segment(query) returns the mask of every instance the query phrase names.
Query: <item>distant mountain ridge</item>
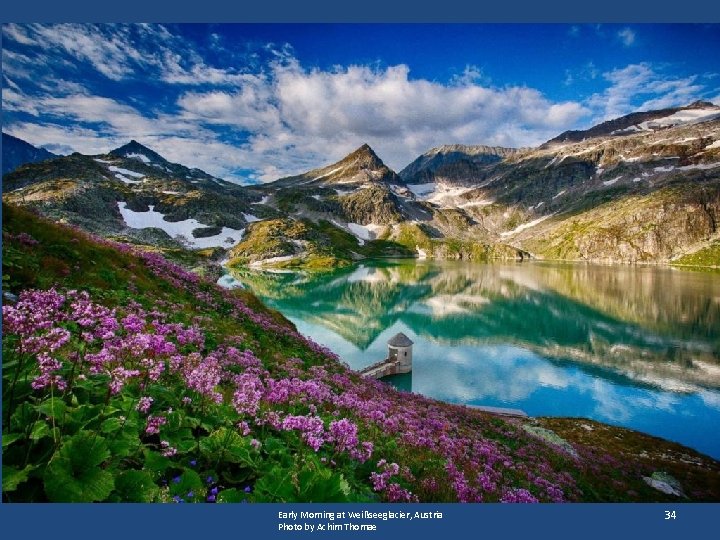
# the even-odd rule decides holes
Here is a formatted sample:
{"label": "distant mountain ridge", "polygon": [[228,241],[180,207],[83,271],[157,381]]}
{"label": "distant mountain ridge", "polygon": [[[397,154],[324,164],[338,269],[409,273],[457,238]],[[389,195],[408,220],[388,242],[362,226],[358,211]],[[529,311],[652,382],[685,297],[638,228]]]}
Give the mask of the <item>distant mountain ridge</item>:
{"label": "distant mountain ridge", "polygon": [[496,163],[518,152],[519,149],[494,146],[476,145],[467,145],[453,144],[433,148],[420,156],[400,171],[399,176],[407,183],[423,183],[433,180],[436,176],[453,175],[453,169],[458,172],[463,166],[448,167],[458,163],[464,163],[466,169],[471,169],[475,166],[481,166]]}
{"label": "distant mountain ridge", "polygon": [[[563,132],[558,136],[546,142],[542,147],[559,143],[580,142],[589,138],[613,135],[621,135],[643,130],[637,126],[647,123],[647,130],[659,129],[696,121],[710,120],[714,118],[720,117],[720,107],[705,101],[697,101],[687,106],[640,112],[635,112],[622,117],[603,122],[586,130],[574,131],[574,130]],[[680,115],[675,122],[658,123],[654,129],[651,122],[655,120],[667,119],[683,111],[709,112],[705,115],[701,114],[696,117],[684,118]]]}
{"label": "distant mountain ridge", "polygon": [[42,148],[38,148],[23,140],[3,132],[2,135],[2,176],[10,172],[22,165],[41,161],[51,159],[58,157],[57,155]]}
{"label": "distant mountain ridge", "polygon": [[720,265],[720,108],[702,101],[685,107],[637,113],[578,132],[566,133],[539,147],[519,149],[478,145],[445,145],[427,151],[397,174],[388,167],[367,143],[332,164],[258,186],[239,186],[169,161],[136,140],[100,156],[73,155],[25,166],[3,178],[4,199],[106,235],[123,235],[144,243],[197,249],[210,245],[225,249],[229,264],[328,268],[369,257],[385,256],[475,260],[528,258],[631,263],[635,262]]}

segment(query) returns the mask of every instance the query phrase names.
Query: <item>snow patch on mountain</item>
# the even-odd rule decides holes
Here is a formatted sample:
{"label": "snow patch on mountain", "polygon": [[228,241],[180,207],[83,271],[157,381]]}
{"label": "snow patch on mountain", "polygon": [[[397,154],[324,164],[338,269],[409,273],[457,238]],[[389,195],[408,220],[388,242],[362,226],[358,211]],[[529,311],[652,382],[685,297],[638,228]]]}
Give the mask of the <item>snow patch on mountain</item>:
{"label": "snow patch on mountain", "polygon": [[123,175],[141,179],[145,178],[145,174],[129,170],[112,165],[107,168],[112,172],[119,173]]}
{"label": "snow patch on mountain", "polygon": [[408,184],[407,188],[418,198],[427,196],[435,191],[437,186],[435,182],[420,184]]}
{"label": "snow patch on mountain", "polygon": [[651,120],[648,120],[621,130],[616,130],[612,132],[613,135],[622,134],[627,134],[645,131],[650,131],[682,125],[689,125],[720,118],[720,112],[712,109],[688,109],[678,111],[668,116]]}
{"label": "snow patch on mountain", "polygon": [[296,255],[289,255],[283,256],[273,257],[256,261],[250,263],[250,267],[255,267],[253,268],[261,267],[265,265],[289,261],[296,257]]}
{"label": "snow patch on mountain", "polygon": [[125,157],[131,159],[135,159],[147,164],[151,162],[151,159],[147,156],[143,154],[139,153],[129,153],[125,155]]}
{"label": "snow patch on mountain", "polygon": [[347,226],[350,231],[360,240],[371,240],[375,239],[380,232],[385,228],[383,225],[371,224],[366,225],[362,225],[355,223],[348,223]]}
{"label": "snow patch on mountain", "polygon": [[115,173],[115,177],[123,182],[127,184],[136,184],[141,183],[141,180],[133,180],[119,173]]}
{"label": "snow patch on mountain", "polygon": [[312,182],[314,182],[330,176],[337,172],[341,171],[344,167],[341,166],[333,169],[318,176],[309,179],[301,183],[306,184]]}
{"label": "snow patch on mountain", "polygon": [[535,226],[551,217],[555,215],[554,213],[552,214],[546,215],[526,223],[520,225],[513,230],[500,233],[500,237],[507,237],[515,235],[527,229]]}
{"label": "snow patch on mountain", "polygon": [[196,229],[209,227],[194,219],[172,222],[164,220],[165,215],[154,210],[154,205],[150,205],[148,212],[136,212],[127,208],[127,202],[118,202],[118,208],[127,226],[134,229],[158,228],[166,232],[170,237],[180,241],[194,249],[200,249],[216,247],[230,248],[240,242],[246,229],[239,230],[223,227],[220,233],[213,236],[201,238],[193,238],[192,231]]}

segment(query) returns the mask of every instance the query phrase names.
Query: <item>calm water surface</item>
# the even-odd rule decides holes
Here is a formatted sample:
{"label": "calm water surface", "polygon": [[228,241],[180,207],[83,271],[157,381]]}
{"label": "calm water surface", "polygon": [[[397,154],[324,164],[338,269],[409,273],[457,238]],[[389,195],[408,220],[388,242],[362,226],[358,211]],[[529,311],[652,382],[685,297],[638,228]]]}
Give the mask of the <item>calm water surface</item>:
{"label": "calm water surface", "polygon": [[237,272],[232,276],[295,323],[299,331],[332,349],[355,370],[385,358],[388,339],[401,330],[415,342],[413,372],[390,381],[404,389],[452,403],[518,408],[531,415],[584,417],[635,429],[673,440],[720,459],[720,274],[674,270],[668,268],[573,265],[540,263],[499,264],[405,261],[367,263],[327,275]]}

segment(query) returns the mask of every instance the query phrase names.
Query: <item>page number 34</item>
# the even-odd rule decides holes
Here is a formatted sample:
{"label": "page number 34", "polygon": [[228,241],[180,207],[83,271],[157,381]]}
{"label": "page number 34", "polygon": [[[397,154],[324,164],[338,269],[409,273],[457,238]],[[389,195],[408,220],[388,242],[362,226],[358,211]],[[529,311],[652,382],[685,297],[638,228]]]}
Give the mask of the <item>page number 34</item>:
{"label": "page number 34", "polygon": [[673,511],[666,510],[665,513],[665,520],[671,520],[669,519],[675,520],[676,518],[676,513],[673,509]]}

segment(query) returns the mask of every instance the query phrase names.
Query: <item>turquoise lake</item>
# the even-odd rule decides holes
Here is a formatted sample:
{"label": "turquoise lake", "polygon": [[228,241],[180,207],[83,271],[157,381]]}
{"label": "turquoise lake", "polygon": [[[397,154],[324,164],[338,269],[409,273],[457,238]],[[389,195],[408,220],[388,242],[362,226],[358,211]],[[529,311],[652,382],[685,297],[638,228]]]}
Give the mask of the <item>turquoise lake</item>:
{"label": "turquoise lake", "polygon": [[413,373],[392,378],[389,382],[403,389],[452,403],[521,409],[533,416],[585,417],[674,440],[720,460],[720,274],[655,267],[631,267],[540,263],[485,264],[456,262],[380,261],[321,275],[300,273],[235,271],[233,277],[291,320],[303,334],[332,349],[355,370],[385,358],[388,338],[402,331],[414,341]]}

